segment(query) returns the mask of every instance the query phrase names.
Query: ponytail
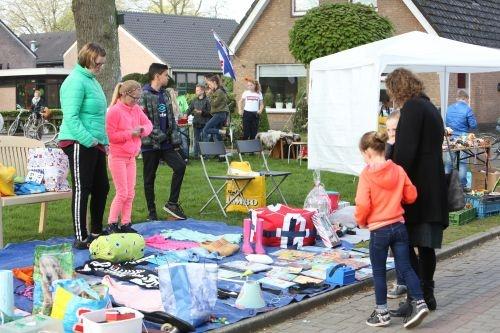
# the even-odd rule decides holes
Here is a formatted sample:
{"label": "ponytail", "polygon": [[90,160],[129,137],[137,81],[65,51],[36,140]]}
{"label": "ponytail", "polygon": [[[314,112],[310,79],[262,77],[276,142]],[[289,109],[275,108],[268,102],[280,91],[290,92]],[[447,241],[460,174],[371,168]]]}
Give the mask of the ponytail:
{"label": "ponytail", "polygon": [[123,95],[129,93],[133,91],[141,88],[141,87],[140,83],[134,80],[128,80],[123,82],[119,82],[116,86],[113,93],[110,104],[110,107],[116,104],[117,100]]}
{"label": "ponytail", "polygon": [[115,105],[120,96],[120,89],[122,85],[122,82],[119,82],[115,87],[115,89],[114,89],[110,104],[109,106],[111,107],[111,106]]}
{"label": "ponytail", "polygon": [[363,135],[359,143],[359,147],[361,151],[365,151],[370,148],[375,151],[382,154],[385,150],[385,145],[388,139],[388,134],[385,132],[381,132],[371,131],[373,132],[368,132]]}

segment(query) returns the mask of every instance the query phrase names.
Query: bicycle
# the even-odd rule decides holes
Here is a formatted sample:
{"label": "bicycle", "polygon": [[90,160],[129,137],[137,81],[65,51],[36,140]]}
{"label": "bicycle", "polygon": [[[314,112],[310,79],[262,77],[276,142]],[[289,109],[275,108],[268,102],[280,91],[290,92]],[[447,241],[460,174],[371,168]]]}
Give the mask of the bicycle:
{"label": "bicycle", "polygon": [[[52,142],[56,139],[58,133],[55,125],[47,121],[42,112],[42,117],[37,116],[35,112],[26,110],[19,105],[17,105],[16,108],[19,112],[12,124],[10,126],[7,132],[7,135],[11,136],[15,135],[21,125],[23,131],[23,135],[26,137],[42,141],[45,144]],[[22,124],[21,119],[21,115],[26,112],[30,112],[28,118],[24,124]]]}
{"label": "bicycle", "polygon": [[483,139],[488,141],[491,145],[490,152],[489,160],[495,160],[500,158],[500,136],[497,135],[492,133],[479,133],[477,136]]}

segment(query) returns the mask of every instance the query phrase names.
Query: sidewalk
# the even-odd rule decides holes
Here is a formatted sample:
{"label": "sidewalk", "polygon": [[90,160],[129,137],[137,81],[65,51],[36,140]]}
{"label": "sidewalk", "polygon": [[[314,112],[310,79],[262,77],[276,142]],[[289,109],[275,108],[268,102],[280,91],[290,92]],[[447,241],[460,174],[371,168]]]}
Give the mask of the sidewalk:
{"label": "sidewalk", "polygon": [[[435,333],[456,332],[466,333],[471,332],[500,332],[500,239],[498,237],[473,249],[442,261],[438,262],[436,276],[436,296],[438,303],[438,309],[430,314],[418,328],[411,330],[415,332],[431,332]],[[358,333],[371,332],[399,332],[404,331],[401,318],[393,318],[390,326],[385,328],[373,328],[366,325],[365,321],[372,311],[374,304],[374,290],[370,288],[354,295],[304,313],[286,322],[262,330],[259,332],[284,332],[288,333],[297,332],[354,332]],[[400,300],[389,300],[389,306],[394,309]]]}

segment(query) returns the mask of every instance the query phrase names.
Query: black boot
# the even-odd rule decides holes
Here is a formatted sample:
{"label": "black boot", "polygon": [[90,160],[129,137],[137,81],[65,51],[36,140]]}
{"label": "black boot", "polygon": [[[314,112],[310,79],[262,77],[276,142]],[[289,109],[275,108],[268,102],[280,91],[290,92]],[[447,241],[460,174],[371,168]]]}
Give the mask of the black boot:
{"label": "black boot", "polygon": [[412,311],[411,299],[407,297],[405,301],[399,303],[399,308],[395,310],[390,310],[389,312],[391,317],[407,317],[411,315]]}
{"label": "black boot", "polygon": [[421,284],[424,297],[424,299],[429,309],[429,310],[433,311],[437,309],[437,304],[436,300],[434,296],[434,282],[435,281],[432,280],[428,281],[422,281]]}

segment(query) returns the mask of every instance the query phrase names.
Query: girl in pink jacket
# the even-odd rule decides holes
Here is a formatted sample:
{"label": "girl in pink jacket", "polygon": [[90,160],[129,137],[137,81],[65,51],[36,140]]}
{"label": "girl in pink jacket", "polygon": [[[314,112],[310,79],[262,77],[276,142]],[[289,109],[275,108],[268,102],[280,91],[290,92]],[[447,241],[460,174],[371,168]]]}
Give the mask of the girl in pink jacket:
{"label": "girl in pink jacket", "polygon": [[[141,138],[149,135],[152,130],[152,124],[138,104],[141,98],[142,91],[139,83],[133,80],[130,80],[116,84],[110,107],[106,117],[106,131],[109,138],[109,151],[108,164],[115,187],[116,193],[111,205],[108,221],[108,226],[104,233],[129,232],[136,232],[131,226],[131,219],[132,205],[135,194],[136,174],[136,156],[140,153]],[[118,225],[118,219],[121,214],[121,226]]]}

